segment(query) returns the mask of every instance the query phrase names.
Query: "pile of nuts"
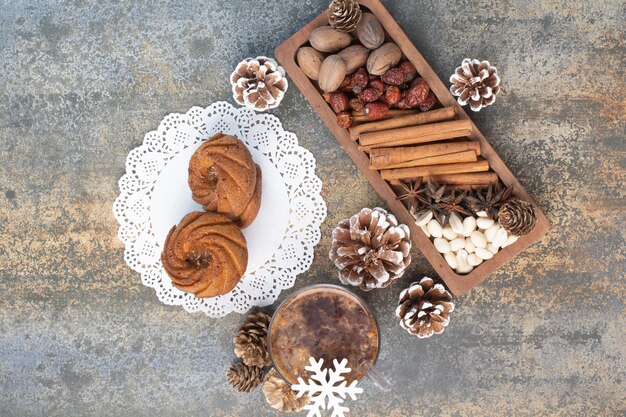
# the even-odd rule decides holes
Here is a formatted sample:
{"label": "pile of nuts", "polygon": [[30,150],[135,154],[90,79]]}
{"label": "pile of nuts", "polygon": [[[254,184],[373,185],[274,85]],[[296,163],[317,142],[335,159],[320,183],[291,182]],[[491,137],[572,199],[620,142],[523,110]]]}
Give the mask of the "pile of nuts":
{"label": "pile of nuts", "polygon": [[326,100],[337,115],[337,122],[340,127],[347,128],[353,124],[354,120],[353,112],[366,115],[368,119],[375,120],[385,118],[390,109],[418,109],[428,112],[436,103],[436,97],[430,90],[425,80],[418,76],[416,68],[408,61],[401,62],[402,53],[399,47],[391,42],[385,43],[385,32],[375,15],[365,12],[354,31],[359,43],[352,44],[354,39],[351,34],[337,31],[329,26],[322,26],[312,31],[309,41],[311,46],[302,46],[297,53],[297,61],[302,71],[312,80],[316,80]]}
{"label": "pile of nuts", "polygon": [[449,266],[459,274],[467,274],[484,261],[492,258],[500,249],[508,246],[517,241],[518,237],[508,232],[484,212],[476,213],[478,217],[470,216],[463,218],[456,213],[450,214],[449,225],[442,227],[441,223],[429,212],[417,220],[416,223],[432,241],[438,252],[442,254]]}

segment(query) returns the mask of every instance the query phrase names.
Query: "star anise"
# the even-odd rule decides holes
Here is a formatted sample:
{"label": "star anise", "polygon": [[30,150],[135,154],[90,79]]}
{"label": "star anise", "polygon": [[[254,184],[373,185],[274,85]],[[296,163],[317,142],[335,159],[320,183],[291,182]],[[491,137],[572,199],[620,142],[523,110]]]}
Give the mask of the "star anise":
{"label": "star anise", "polygon": [[416,196],[421,204],[422,209],[419,213],[424,212],[431,211],[434,217],[438,219],[446,215],[441,203],[446,200],[447,196],[446,191],[446,186],[436,183],[429,179],[428,182],[424,188],[425,192],[421,193]]}
{"label": "star anise", "polygon": [[468,216],[472,214],[463,204],[466,200],[466,194],[467,193],[463,192],[457,195],[453,189],[448,195],[443,198],[439,205],[443,212],[443,221],[442,225],[445,227],[448,223],[450,216],[453,212],[457,212]]}
{"label": "star anise", "polygon": [[470,209],[476,213],[484,210],[489,216],[495,220],[498,218],[498,210],[510,197],[514,187],[504,187],[499,184],[495,185],[496,186],[491,185],[486,189],[478,189],[471,195],[464,198]]}
{"label": "star anise", "polygon": [[400,185],[401,190],[398,194],[397,199],[401,201],[406,205],[408,209],[411,214],[415,214],[420,204],[419,195],[426,192],[426,188],[422,188],[422,180],[420,177],[418,180],[412,181],[402,181]]}

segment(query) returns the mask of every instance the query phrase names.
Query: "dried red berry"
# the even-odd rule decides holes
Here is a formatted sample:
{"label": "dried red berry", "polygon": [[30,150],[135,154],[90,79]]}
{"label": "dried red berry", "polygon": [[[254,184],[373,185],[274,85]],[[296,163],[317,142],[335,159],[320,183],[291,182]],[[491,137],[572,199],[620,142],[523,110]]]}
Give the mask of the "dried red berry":
{"label": "dried red berry", "polygon": [[415,67],[412,63],[408,61],[404,61],[397,67],[400,69],[404,72],[405,76],[405,82],[409,82],[413,80],[417,74],[417,71]]}
{"label": "dried red berry", "polygon": [[346,94],[342,92],[331,92],[330,95],[329,103],[331,107],[335,113],[339,113],[348,110],[348,98]]}
{"label": "dried red berry", "polygon": [[359,94],[361,92],[366,88],[369,82],[369,78],[367,73],[364,68],[360,68],[352,75],[351,79],[351,83],[350,85],[352,90],[355,94]]}
{"label": "dried red berry", "polygon": [[411,87],[407,90],[406,99],[407,104],[412,107],[416,107],[424,104],[429,94],[430,90],[426,82],[421,78],[417,78],[411,83]]}
{"label": "dried red berry", "polygon": [[352,77],[351,75],[347,75],[342,82],[338,90],[347,93],[352,91],[351,85],[352,83]]}
{"label": "dried red berry", "polygon": [[402,84],[406,81],[406,75],[402,69],[398,68],[391,68],[384,73],[381,77],[381,80],[387,84],[392,85],[398,86]]}
{"label": "dried red berry", "polygon": [[380,92],[380,93],[384,93],[387,86],[386,86],[384,82],[379,79],[375,80],[371,80],[369,83],[369,87],[373,88]]}
{"label": "dried red berry", "polygon": [[349,128],[353,123],[354,119],[351,113],[346,111],[337,114],[337,123],[339,127],[344,128]]}
{"label": "dried red berry", "polygon": [[355,111],[360,112],[364,110],[365,104],[361,99],[357,98],[354,98],[349,101],[350,108]]}
{"label": "dried red berry", "polygon": [[401,101],[402,97],[402,93],[399,88],[399,87],[393,85],[389,85],[386,90],[384,97],[385,97],[385,101],[390,105],[395,105],[399,103]]}
{"label": "dried red berry", "polygon": [[428,111],[432,109],[435,105],[437,100],[433,92],[431,91],[428,96],[424,103],[420,106],[420,110],[423,111]]}
{"label": "dried red berry", "polygon": [[362,91],[358,96],[361,100],[367,103],[370,103],[376,101],[380,97],[382,93],[374,88],[369,87]]}
{"label": "dried red berry", "polygon": [[401,100],[393,107],[400,109],[409,109],[412,107],[408,105],[406,101],[406,91],[402,91],[401,94]]}
{"label": "dried red berry", "polygon": [[370,119],[375,120],[384,118],[388,114],[389,110],[389,106],[387,104],[380,102],[375,102],[369,103],[365,106],[365,113]]}

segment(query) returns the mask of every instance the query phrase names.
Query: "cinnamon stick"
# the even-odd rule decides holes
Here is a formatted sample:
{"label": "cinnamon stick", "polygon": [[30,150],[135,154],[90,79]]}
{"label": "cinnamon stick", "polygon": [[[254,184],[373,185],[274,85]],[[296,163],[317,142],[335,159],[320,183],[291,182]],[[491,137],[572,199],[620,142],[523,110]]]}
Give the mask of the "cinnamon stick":
{"label": "cinnamon stick", "polygon": [[456,114],[456,107],[447,107],[444,108],[423,112],[405,115],[398,117],[369,122],[353,126],[349,130],[352,138],[355,139],[361,134],[370,132],[387,130],[392,129],[417,125],[421,125],[431,123],[453,119]]}
{"label": "cinnamon stick", "polygon": [[[415,166],[412,162],[420,159],[467,151],[473,151],[475,155],[480,155],[480,146],[479,142],[469,141],[463,141],[459,142],[451,142],[408,147],[382,148],[372,149],[370,152],[370,169],[385,169]],[[456,162],[465,162],[463,161],[453,161]],[[420,164],[424,166],[429,164]]]}
{"label": "cinnamon stick", "polygon": [[498,175],[494,172],[480,172],[478,173],[473,173],[451,174],[432,176],[431,178],[434,182],[458,186],[487,186],[491,184],[496,184],[498,181]]}
{"label": "cinnamon stick", "polygon": [[478,160],[480,161],[471,162],[447,164],[425,166],[405,168],[382,170],[381,173],[382,178],[386,180],[413,178],[444,175],[477,172],[489,171],[489,164],[487,160]]}
{"label": "cinnamon stick", "polygon": [[[409,115],[422,113],[421,111],[408,109],[406,110],[392,109],[394,110],[390,110],[384,118],[378,120],[387,120],[404,116]],[[362,111],[358,112],[354,111],[352,113],[355,123],[370,122],[374,121],[369,117]]]}
{"label": "cinnamon stick", "polygon": [[477,155],[473,150],[465,151],[433,156],[404,162],[400,164],[393,165],[380,168],[374,168],[370,165],[370,169],[378,170],[379,169],[388,169],[405,168],[423,166],[428,166],[446,164],[450,164],[477,161]]}
{"label": "cinnamon stick", "polygon": [[467,120],[455,120],[453,121],[443,122],[407,127],[376,132],[365,133],[360,135],[359,140],[361,147],[368,149],[386,147],[403,146],[449,139],[467,136],[471,133],[472,129],[471,121]]}

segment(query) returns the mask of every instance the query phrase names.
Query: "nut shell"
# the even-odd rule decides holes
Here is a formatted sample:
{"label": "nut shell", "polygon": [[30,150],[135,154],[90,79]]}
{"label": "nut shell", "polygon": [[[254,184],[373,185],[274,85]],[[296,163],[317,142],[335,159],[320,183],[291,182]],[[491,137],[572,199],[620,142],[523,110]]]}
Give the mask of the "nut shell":
{"label": "nut shell", "polygon": [[369,49],[375,49],[379,47],[383,44],[385,37],[385,32],[377,18],[372,13],[363,13],[360,21],[356,27],[356,33],[362,45]]}
{"label": "nut shell", "polygon": [[320,88],[325,92],[332,92],[337,90],[341,85],[347,73],[347,67],[345,61],[338,55],[329,55],[323,62],[320,68],[318,83]]}
{"label": "nut shell", "polygon": [[338,55],[342,57],[346,63],[347,69],[347,73],[350,74],[366,64],[370,51],[362,45],[352,45],[340,51]]}
{"label": "nut shell", "polygon": [[324,57],[322,53],[311,47],[302,47],[298,49],[297,56],[297,61],[300,68],[305,74],[309,78],[313,80],[318,80],[319,75],[319,71],[322,63],[324,61]]}
{"label": "nut shell", "polygon": [[349,34],[338,31],[329,26],[322,26],[313,30],[309,39],[309,41],[312,47],[321,52],[327,52],[331,53],[339,51],[349,46],[353,38]]}
{"label": "nut shell", "polygon": [[367,61],[367,69],[369,74],[381,76],[389,69],[398,64],[402,56],[402,53],[399,47],[393,43],[386,43],[377,49],[371,52]]}

